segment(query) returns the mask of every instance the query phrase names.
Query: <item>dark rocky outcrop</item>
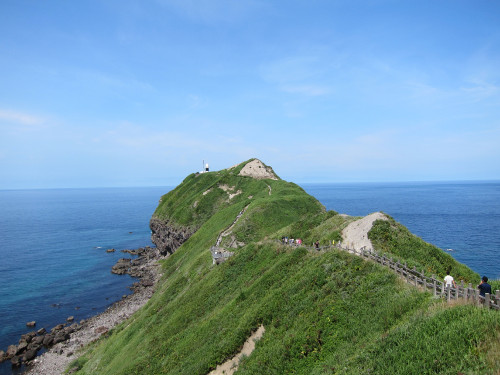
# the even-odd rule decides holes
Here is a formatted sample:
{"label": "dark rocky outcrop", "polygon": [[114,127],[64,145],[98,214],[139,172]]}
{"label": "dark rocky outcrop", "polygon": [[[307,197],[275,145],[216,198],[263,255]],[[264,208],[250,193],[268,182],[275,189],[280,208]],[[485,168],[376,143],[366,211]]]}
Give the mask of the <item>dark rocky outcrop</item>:
{"label": "dark rocky outcrop", "polygon": [[157,217],[153,216],[150,221],[150,228],[152,232],[151,237],[152,242],[155,244],[161,255],[171,254],[187,240],[195,231],[186,227],[172,225],[168,220],[161,220]]}
{"label": "dark rocky outcrop", "polygon": [[17,346],[15,345],[9,345],[5,354],[5,359],[9,359],[15,356],[17,352]]}
{"label": "dark rocky outcrop", "polygon": [[35,358],[37,353],[38,349],[30,349],[26,351],[22,357],[22,361],[25,362],[29,361]]}
{"label": "dark rocky outcrop", "polygon": [[129,272],[131,264],[131,259],[129,258],[122,258],[117,261],[117,263],[112,267],[111,271],[112,273],[121,275]]}
{"label": "dark rocky outcrop", "polygon": [[22,364],[28,363],[34,359],[39,351],[44,347],[49,348],[57,343],[65,341],[70,338],[70,334],[76,330],[81,328],[81,325],[75,324],[68,326],[64,324],[59,324],[51,329],[50,333],[47,333],[46,329],[44,328],[21,335],[18,345],[10,345],[7,350],[7,352],[0,351],[0,363],[10,359],[12,366],[19,366]]}

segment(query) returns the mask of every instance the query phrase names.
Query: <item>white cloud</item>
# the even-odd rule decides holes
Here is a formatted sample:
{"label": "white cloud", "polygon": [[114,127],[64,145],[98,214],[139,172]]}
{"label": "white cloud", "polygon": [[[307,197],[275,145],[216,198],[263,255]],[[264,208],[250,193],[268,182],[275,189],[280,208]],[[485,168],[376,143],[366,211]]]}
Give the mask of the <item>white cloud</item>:
{"label": "white cloud", "polygon": [[4,109],[0,109],[0,121],[12,122],[17,124],[28,125],[36,125],[44,123],[45,119],[41,117],[35,116],[27,113],[9,110]]}
{"label": "white cloud", "polygon": [[[482,101],[482,100],[497,96],[500,94],[500,86],[494,84],[489,82],[475,80],[470,82],[470,86],[466,87],[461,87],[459,91],[464,94],[466,98],[475,102]],[[496,104],[500,104],[500,100],[498,100]]]}

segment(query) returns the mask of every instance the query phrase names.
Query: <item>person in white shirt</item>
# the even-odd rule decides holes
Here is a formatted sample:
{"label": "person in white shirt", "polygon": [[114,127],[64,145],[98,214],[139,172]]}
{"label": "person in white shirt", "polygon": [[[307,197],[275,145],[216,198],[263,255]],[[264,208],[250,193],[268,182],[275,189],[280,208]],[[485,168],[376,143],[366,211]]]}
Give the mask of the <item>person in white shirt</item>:
{"label": "person in white shirt", "polygon": [[450,274],[450,269],[449,271],[448,269],[447,274],[444,278],[445,286],[447,288],[451,288],[452,286],[456,288],[456,284],[453,277]]}

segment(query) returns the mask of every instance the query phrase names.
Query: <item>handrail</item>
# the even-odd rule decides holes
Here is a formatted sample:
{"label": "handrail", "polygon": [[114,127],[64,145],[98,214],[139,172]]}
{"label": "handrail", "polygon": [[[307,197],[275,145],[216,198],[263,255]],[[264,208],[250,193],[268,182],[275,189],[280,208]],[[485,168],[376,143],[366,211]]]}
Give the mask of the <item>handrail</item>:
{"label": "handrail", "polygon": [[406,263],[402,264],[398,261],[394,261],[393,258],[389,258],[384,254],[381,255],[372,249],[363,248],[359,250],[352,248],[342,246],[342,243],[317,247],[301,244],[284,242],[276,240],[284,245],[296,247],[303,247],[310,251],[318,251],[336,249],[349,252],[376,262],[392,270],[397,274],[404,278],[407,282],[416,287],[423,287],[425,291],[431,290],[434,296],[444,298],[449,302],[461,298],[500,311],[500,291],[496,290],[495,294],[486,293],[484,297],[480,295],[478,288],[473,288],[470,282],[467,287],[462,283],[451,288],[445,286],[444,282],[437,280],[435,274],[431,277],[425,275],[424,270],[420,272],[415,267],[409,268]]}

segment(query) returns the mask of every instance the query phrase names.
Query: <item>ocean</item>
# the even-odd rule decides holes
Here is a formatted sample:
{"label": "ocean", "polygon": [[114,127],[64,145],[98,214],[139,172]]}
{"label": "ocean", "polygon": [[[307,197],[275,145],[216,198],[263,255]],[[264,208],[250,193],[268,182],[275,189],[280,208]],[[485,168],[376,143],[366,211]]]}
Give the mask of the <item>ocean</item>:
{"label": "ocean", "polygon": [[[151,245],[149,221],[162,195],[169,191],[171,187],[147,187],[139,188],[57,189],[35,190],[0,190],[0,350],[6,351],[9,344],[17,344],[21,334],[34,330],[25,326],[28,321],[36,321],[36,329],[44,327],[48,330],[60,323],[64,323],[69,316],[73,316],[76,322],[102,312],[114,302],[131,293],[128,287],[135,281],[128,275],[116,275],[111,273],[111,268],[119,258],[131,256],[120,251]],[[0,374],[12,374],[10,362],[0,364]],[[117,249],[114,253],[106,253],[109,248]]]}
{"label": "ocean", "polygon": [[[110,270],[119,258],[130,256],[119,251],[151,245],[149,222],[161,196],[169,191],[172,187],[146,187],[142,188],[53,189],[37,190],[0,190],[0,350],[6,350],[8,345],[17,343],[21,334],[33,330],[26,327],[26,322],[36,321],[36,329],[43,327],[49,329],[73,315],[76,322],[103,311],[111,304],[132,292],[127,288],[135,281],[129,275],[112,275]],[[327,209],[356,216],[362,216],[377,211],[384,211],[426,241],[444,249],[452,249],[451,255],[480,274],[493,278],[500,278],[500,181],[490,182],[446,182],[322,184],[300,184],[306,191],[317,198]],[[10,363],[0,364],[0,374],[11,374]],[[106,253],[109,248],[117,249],[115,253]]]}

